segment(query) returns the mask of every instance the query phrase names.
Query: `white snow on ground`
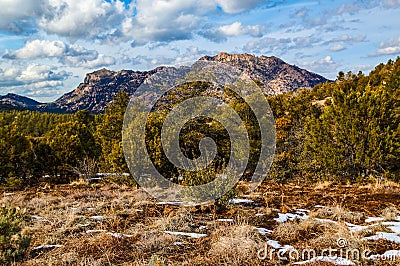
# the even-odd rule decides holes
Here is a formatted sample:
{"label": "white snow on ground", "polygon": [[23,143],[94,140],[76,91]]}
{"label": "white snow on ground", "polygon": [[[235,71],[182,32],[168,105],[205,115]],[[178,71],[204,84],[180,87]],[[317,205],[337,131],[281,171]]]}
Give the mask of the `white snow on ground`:
{"label": "white snow on ground", "polygon": [[106,218],[103,216],[92,216],[88,218],[96,220],[102,220]]}
{"label": "white snow on ground", "polygon": [[271,240],[267,238],[267,244],[273,248],[282,252],[282,253],[286,253],[286,251],[294,249],[294,247],[290,245],[286,245],[282,246],[278,241],[272,240]]}
{"label": "white snow on ground", "polygon": [[383,222],[382,225],[384,225],[388,227],[390,229],[395,233],[400,234],[400,222]]}
{"label": "white snow on ground", "polygon": [[265,216],[265,214],[259,213],[255,214],[256,217],[260,217]]}
{"label": "white snow on ground", "polygon": [[207,226],[201,226],[200,225],[199,230],[202,230],[207,229]]}
{"label": "white snow on ground", "polygon": [[34,219],[38,219],[36,220],[42,219],[42,217],[35,215],[30,216]]}
{"label": "white snow on ground", "polygon": [[315,218],[316,221],[323,223],[330,223],[337,224],[338,222],[328,219],[325,219]]}
{"label": "white snow on ground", "polygon": [[191,233],[181,232],[176,232],[168,231],[164,231],[164,233],[174,235],[185,236],[193,238],[198,238],[205,237],[208,235],[206,234]]}
{"label": "white snow on ground", "polygon": [[381,232],[377,232],[376,235],[375,235],[368,237],[367,237],[363,239],[369,240],[373,240],[375,241],[381,239],[385,240],[399,244],[400,244],[400,236],[399,236],[395,233],[389,233]]}
{"label": "white snow on ground", "polygon": [[235,199],[230,199],[229,202],[231,204],[251,204],[255,202],[253,200],[243,199],[237,198],[233,198]]}
{"label": "white snow on ground", "polygon": [[86,232],[87,234],[102,233],[107,231],[105,230],[87,230]]}
{"label": "white snow on ground", "polygon": [[326,208],[326,206],[318,205],[313,206],[316,208]]}
{"label": "white snow on ground", "polygon": [[108,235],[115,236],[113,237],[120,238],[129,238],[134,236],[132,235],[117,233],[108,232],[105,230],[87,230],[86,232],[87,234],[102,233],[106,233]]}
{"label": "white snow on ground", "polygon": [[183,245],[185,245],[181,242],[174,242],[173,245],[180,245],[178,246]]}
{"label": "white snow on ground", "polygon": [[272,234],[273,232],[274,231],[264,228],[256,228],[260,234],[264,236],[264,235],[268,234]]}
{"label": "white snow on ground", "polygon": [[130,238],[134,236],[132,235],[118,233],[114,233],[108,232],[107,235],[109,235],[113,236],[117,238]]}
{"label": "white snow on ground", "polygon": [[355,263],[349,260],[342,258],[338,257],[320,256],[319,256],[306,261],[293,263],[295,265],[301,265],[314,262],[329,262],[334,264],[335,265],[356,265]]}
{"label": "white snow on ground", "polygon": [[217,221],[224,222],[233,222],[233,219],[217,219]]}
{"label": "white snow on ground", "polygon": [[384,221],[386,219],[379,217],[368,217],[365,221],[365,223],[369,223],[376,222]]}
{"label": "white snow on ground", "polygon": [[380,255],[373,255],[369,257],[372,260],[391,260],[395,261],[399,259],[400,259],[400,250],[388,250],[390,251],[386,251],[384,254]]}
{"label": "white snow on ground", "polygon": [[38,246],[33,248],[32,250],[36,250],[49,249],[60,248],[63,246],[61,245],[44,245],[42,246]]}
{"label": "white snow on ground", "polygon": [[287,214],[278,213],[279,217],[278,218],[274,218],[274,220],[278,222],[283,223],[289,220],[292,221],[296,219],[296,218],[303,219],[308,219],[308,216],[304,213],[300,215],[299,214],[285,213]]}

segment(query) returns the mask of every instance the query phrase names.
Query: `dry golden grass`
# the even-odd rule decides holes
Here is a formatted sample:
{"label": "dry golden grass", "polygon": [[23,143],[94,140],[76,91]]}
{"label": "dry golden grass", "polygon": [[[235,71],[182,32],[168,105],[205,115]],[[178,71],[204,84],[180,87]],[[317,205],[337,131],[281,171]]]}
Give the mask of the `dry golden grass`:
{"label": "dry golden grass", "polygon": [[[159,205],[142,190],[115,185],[94,186],[82,184],[32,189],[23,192],[3,193],[0,199],[0,205],[24,208],[31,218],[26,220],[26,232],[32,232],[31,255],[24,261],[23,265],[200,265],[285,265],[278,260],[264,261],[257,258],[257,251],[265,247],[267,239],[257,231],[256,227],[272,229],[274,233],[266,236],[283,244],[292,245],[296,248],[314,248],[318,250],[337,246],[337,238],[345,238],[351,248],[368,248],[380,254],[389,249],[400,249],[400,245],[383,241],[367,242],[362,238],[381,232],[391,232],[388,228],[379,223],[359,232],[350,232],[344,221],[364,225],[365,216],[380,216],[391,222],[399,216],[398,207],[400,203],[398,194],[379,191],[372,192],[368,187],[344,186],[328,183],[322,183],[314,186],[264,184],[253,194],[242,196],[256,201],[254,205],[242,204],[231,204],[228,209],[218,209],[211,205],[192,208],[167,205]],[[290,213],[299,208],[311,210],[309,219],[278,223],[273,220],[284,207]],[[199,239],[168,234],[163,231],[177,231],[208,235]],[[62,245],[62,247],[39,252],[32,249],[41,245]],[[241,193],[248,192],[245,182],[241,182]],[[234,221],[218,221],[219,218],[230,218]],[[319,221],[315,218],[329,219],[335,222]],[[316,204],[329,206],[325,208],[315,208]],[[111,233],[125,234],[125,237],[117,235]],[[381,263],[376,265],[397,265]],[[380,206],[389,207],[382,210]]]}
{"label": "dry golden grass", "polygon": [[318,218],[329,219],[336,221],[343,221],[353,223],[357,223],[365,219],[365,215],[361,212],[356,212],[350,211],[346,208],[341,205],[337,204],[331,207],[321,208],[317,210],[310,213],[310,217]]}

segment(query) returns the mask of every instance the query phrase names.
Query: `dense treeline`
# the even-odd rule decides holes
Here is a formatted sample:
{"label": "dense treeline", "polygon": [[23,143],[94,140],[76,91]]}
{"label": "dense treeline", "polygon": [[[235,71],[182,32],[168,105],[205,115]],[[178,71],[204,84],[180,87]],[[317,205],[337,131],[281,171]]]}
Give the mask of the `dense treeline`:
{"label": "dense treeline", "polygon": [[[276,153],[268,178],[282,182],[290,180],[304,181],[331,180],[342,182],[366,181],[370,176],[393,179],[399,182],[400,156],[400,109],[399,105],[400,79],[400,59],[379,65],[368,75],[340,72],[335,82],[317,85],[313,90],[301,90],[268,98],[275,117],[277,138]],[[20,187],[42,181],[51,182],[67,182],[81,175],[91,177],[97,172],[129,172],[123,154],[121,133],[124,115],[130,97],[121,91],[116,98],[107,108],[103,115],[93,115],[84,110],[72,115],[53,114],[25,111],[0,111],[0,182],[7,185]],[[207,83],[185,85],[178,89],[176,94],[165,95],[164,108],[156,108],[149,118],[147,125],[146,145],[151,154],[153,162],[161,172],[169,174],[173,180],[182,173],[168,163],[162,151],[160,129],[169,109],[171,101],[180,95],[178,101],[187,98],[209,94]],[[212,165],[216,173],[223,168],[229,159],[230,142],[226,132],[221,125],[205,118],[187,124],[182,130],[182,150],[189,158],[199,156],[198,143],[203,137],[212,137],[218,145],[218,154]],[[249,170],[256,165],[257,154],[259,150],[259,132],[252,118],[252,114],[245,102],[233,95],[231,91],[224,89],[223,94],[230,99],[229,104],[246,122],[246,129],[250,136],[251,148]],[[185,179],[185,184],[191,184],[190,180]]]}

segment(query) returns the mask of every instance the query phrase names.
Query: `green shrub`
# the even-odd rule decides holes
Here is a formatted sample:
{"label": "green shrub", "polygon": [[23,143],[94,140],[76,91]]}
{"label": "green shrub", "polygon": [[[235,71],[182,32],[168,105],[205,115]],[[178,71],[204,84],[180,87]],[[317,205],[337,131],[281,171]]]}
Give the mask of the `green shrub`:
{"label": "green shrub", "polygon": [[25,215],[20,210],[16,208],[12,208],[2,207],[0,215],[0,264],[5,265],[9,265],[15,262],[20,261],[24,258],[26,254],[30,244],[30,235],[22,234],[23,216]]}

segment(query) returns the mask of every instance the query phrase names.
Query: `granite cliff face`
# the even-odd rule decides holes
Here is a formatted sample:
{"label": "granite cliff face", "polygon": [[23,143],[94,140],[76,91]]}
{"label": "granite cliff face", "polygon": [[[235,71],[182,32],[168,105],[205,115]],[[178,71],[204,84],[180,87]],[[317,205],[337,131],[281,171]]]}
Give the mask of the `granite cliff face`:
{"label": "granite cliff face", "polygon": [[213,57],[207,56],[200,59],[210,61],[225,63],[238,68],[250,76],[254,81],[261,83],[264,87],[266,95],[275,95],[284,93],[301,88],[311,88],[318,84],[328,81],[327,79],[319,75],[289,64],[278,58],[273,56],[270,57],[264,56],[257,57],[249,54],[233,54],[221,53]]}
{"label": "granite cliff face", "polygon": [[116,72],[105,69],[103,69],[87,74],[83,82],[73,91],[64,95],[53,103],[54,106],[63,111],[68,113],[83,110],[87,110],[93,113],[102,113],[107,105],[117,94],[121,90],[133,95],[136,90],[143,82],[147,78],[157,72],[160,68],[150,71],[143,72],[128,70],[123,70]]}
{"label": "granite cliff face", "polygon": [[[80,110],[87,110],[93,113],[102,113],[108,104],[116,95],[121,90],[125,91],[131,95],[135,92],[138,87],[150,76],[165,68],[160,67],[153,70],[144,72],[128,70],[122,70],[117,72],[103,69],[87,74],[83,82],[74,90],[64,95],[52,103],[42,104],[28,98],[12,94],[13,95],[0,96],[0,104],[5,104],[17,107],[19,109],[32,110],[36,110],[44,112],[73,113]],[[264,87],[264,92],[268,95],[275,95],[285,93],[302,88],[311,88],[317,84],[329,81],[321,76],[293,65],[288,64],[276,57],[272,57],[262,56],[258,57],[248,54],[233,54],[221,53],[213,57],[206,56],[199,59],[202,60],[226,63],[243,71],[247,74],[260,85]]]}

